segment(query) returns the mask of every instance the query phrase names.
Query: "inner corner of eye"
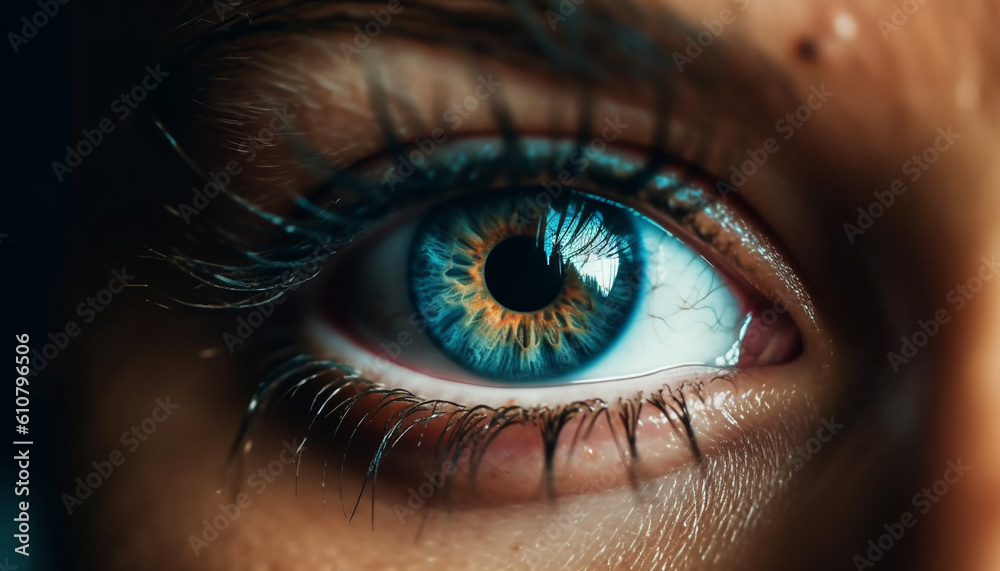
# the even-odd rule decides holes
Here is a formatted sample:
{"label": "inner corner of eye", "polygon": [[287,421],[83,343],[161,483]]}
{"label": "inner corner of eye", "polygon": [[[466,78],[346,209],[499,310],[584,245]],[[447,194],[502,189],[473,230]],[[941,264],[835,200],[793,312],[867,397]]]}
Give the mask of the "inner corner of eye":
{"label": "inner corner of eye", "polygon": [[504,387],[533,387],[642,377],[680,367],[749,368],[788,362],[802,349],[798,331],[784,312],[769,311],[748,288],[718,269],[685,241],[632,208],[581,191],[569,190],[541,203],[536,189],[521,189],[456,198],[366,244],[320,295],[326,329],[320,347],[375,379],[395,370],[407,370],[437,379]]}

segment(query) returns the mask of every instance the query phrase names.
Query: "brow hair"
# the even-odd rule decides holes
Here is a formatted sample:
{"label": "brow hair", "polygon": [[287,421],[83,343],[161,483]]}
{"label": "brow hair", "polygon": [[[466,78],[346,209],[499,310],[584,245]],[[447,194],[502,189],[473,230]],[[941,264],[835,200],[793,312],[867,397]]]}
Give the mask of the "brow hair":
{"label": "brow hair", "polygon": [[[585,0],[568,13],[559,0],[481,0],[455,5],[439,0],[409,4],[410,0],[397,0],[404,8],[380,33],[414,40],[431,45],[448,45],[468,52],[565,76],[596,81],[623,79],[650,84],[677,81],[710,87],[724,80],[730,93],[745,89],[759,91],[775,87],[786,96],[791,92],[782,74],[752,45],[735,32],[719,38],[698,57],[697,63],[678,71],[677,56],[685,54],[689,40],[701,31],[667,9],[641,7],[628,0]],[[325,33],[351,33],[372,20],[371,11],[386,7],[387,0],[193,0],[180,13],[166,40],[179,64],[192,61],[219,48],[230,54],[246,54],[266,48],[283,36]]]}

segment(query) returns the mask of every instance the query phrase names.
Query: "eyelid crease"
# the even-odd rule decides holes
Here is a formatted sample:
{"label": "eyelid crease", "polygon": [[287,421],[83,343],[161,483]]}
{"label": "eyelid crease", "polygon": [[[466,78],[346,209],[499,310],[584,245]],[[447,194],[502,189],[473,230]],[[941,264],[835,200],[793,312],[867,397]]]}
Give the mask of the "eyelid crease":
{"label": "eyelid crease", "polygon": [[[690,35],[699,31],[666,11],[601,1],[577,7],[571,18],[548,31],[538,30],[525,23],[529,18],[501,1],[476,4],[498,8],[487,16],[466,21],[478,8],[462,4],[444,13],[423,4],[407,6],[380,32],[376,42],[357,57],[341,53],[354,31],[351,24],[362,26],[371,18],[366,8],[352,17],[341,4],[319,0],[303,0],[272,8],[267,1],[244,2],[224,15],[201,20],[210,23],[208,36],[192,41],[169,66],[178,80],[171,84],[184,91],[163,92],[156,115],[177,116],[178,103],[191,100],[193,112],[224,131],[247,124],[247,120],[276,105],[305,103],[305,90],[317,88],[329,91],[360,82],[338,76],[340,71],[361,66],[370,67],[372,61],[405,57],[415,50],[438,49],[437,59],[469,61],[469,67],[504,66],[579,87],[583,94],[609,88],[625,96],[646,92],[657,117],[668,115],[679,91],[689,91],[691,99],[729,112],[735,125],[759,122],[762,108],[785,109],[798,100],[789,80],[735,33],[724,35],[698,56],[697,64],[679,69],[674,55],[683,52]],[[412,33],[428,23],[454,28],[454,35]],[[536,36],[542,33],[552,36],[561,50],[556,54],[537,50],[546,43]],[[511,49],[526,52],[527,57],[511,61]],[[205,52],[215,45],[221,52],[210,58]],[[187,18],[188,26],[199,19],[194,13]],[[511,36],[535,41],[509,42]],[[536,4],[538,18],[547,6]],[[316,16],[316,11],[330,10],[333,14]],[[483,46],[469,44],[484,37]],[[332,33],[339,28],[345,37]]]}

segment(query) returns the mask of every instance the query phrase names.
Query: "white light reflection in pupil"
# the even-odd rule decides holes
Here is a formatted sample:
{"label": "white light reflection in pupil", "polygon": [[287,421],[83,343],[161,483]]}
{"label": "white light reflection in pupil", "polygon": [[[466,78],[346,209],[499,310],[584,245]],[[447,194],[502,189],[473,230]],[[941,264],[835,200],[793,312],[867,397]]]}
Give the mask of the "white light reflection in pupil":
{"label": "white light reflection in pupil", "polygon": [[620,267],[619,256],[622,237],[611,235],[601,212],[592,213],[590,219],[585,221],[583,212],[577,203],[570,203],[561,215],[543,217],[545,221],[538,225],[537,235],[546,253],[547,259],[556,260],[553,254],[557,254],[564,264],[572,266],[588,286],[599,292],[606,297],[612,289]]}

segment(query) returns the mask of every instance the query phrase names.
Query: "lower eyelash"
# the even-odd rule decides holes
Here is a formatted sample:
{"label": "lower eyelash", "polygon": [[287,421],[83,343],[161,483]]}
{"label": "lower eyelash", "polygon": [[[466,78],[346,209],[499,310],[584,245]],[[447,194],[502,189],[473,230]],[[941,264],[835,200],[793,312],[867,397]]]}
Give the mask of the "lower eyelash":
{"label": "lower eyelash", "polygon": [[[691,398],[706,405],[704,393],[707,383],[718,381],[734,382],[734,372],[722,371],[709,381],[694,381],[611,403],[598,399],[575,402],[560,406],[510,407],[471,406],[440,400],[427,400],[402,389],[391,389],[363,377],[349,365],[312,357],[295,344],[279,352],[286,356],[265,376],[252,399],[230,454],[230,467],[241,472],[241,460],[254,427],[268,414],[274,414],[282,403],[297,398],[303,391],[310,400],[308,426],[298,448],[297,481],[306,444],[324,427],[333,426],[333,431],[326,433],[331,441],[339,435],[350,434],[343,451],[340,468],[340,499],[345,507],[342,484],[354,438],[368,419],[391,405],[406,403],[406,407],[385,423],[367,465],[362,486],[347,518],[354,519],[367,487],[371,483],[371,501],[374,506],[378,473],[388,455],[408,431],[425,429],[429,422],[446,418],[446,427],[431,446],[437,471],[448,461],[453,465],[463,460],[468,462],[470,484],[474,485],[478,470],[488,448],[502,431],[514,426],[529,426],[537,429],[543,446],[546,492],[550,499],[555,497],[555,454],[562,435],[572,421],[580,420],[569,444],[570,458],[578,443],[589,436],[596,423],[604,419],[616,442],[624,441],[628,460],[624,463],[633,489],[637,484],[636,463],[638,459],[636,433],[643,406],[651,406],[665,417],[673,429],[686,441],[694,459],[702,466],[703,454],[692,424]],[[323,489],[330,456],[329,447],[323,462]],[[447,477],[441,497],[447,506],[449,495]]]}

